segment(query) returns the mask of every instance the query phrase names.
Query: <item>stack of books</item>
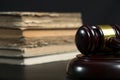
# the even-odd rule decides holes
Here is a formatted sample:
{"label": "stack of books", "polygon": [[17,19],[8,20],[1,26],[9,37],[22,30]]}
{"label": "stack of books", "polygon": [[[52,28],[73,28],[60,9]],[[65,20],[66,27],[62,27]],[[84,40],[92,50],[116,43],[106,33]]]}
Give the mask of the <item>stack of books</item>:
{"label": "stack of books", "polygon": [[75,57],[72,55],[76,55],[75,52],[77,50],[74,43],[74,38],[76,31],[82,24],[81,16],[80,13],[59,13],[37,12],[0,12],[0,63],[6,64],[25,65],[30,65],[44,63],[54,61],[64,60],[69,59],[72,57]]}

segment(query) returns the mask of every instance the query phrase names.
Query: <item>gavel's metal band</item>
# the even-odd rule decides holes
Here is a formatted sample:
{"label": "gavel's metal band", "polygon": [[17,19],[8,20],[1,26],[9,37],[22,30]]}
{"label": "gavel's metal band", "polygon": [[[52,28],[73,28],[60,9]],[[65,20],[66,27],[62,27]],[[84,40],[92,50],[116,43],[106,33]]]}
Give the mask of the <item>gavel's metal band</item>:
{"label": "gavel's metal band", "polygon": [[116,35],[114,29],[113,30],[112,26],[108,25],[99,25],[99,26],[101,29],[104,35],[104,39],[107,40],[110,38],[117,36]]}
{"label": "gavel's metal band", "polygon": [[101,29],[103,33],[104,37],[104,47],[103,45],[104,49],[110,50],[109,49],[106,45],[106,43],[110,38],[115,37],[116,37],[116,35],[114,29],[113,30],[112,26],[108,25],[99,25],[99,26]]}

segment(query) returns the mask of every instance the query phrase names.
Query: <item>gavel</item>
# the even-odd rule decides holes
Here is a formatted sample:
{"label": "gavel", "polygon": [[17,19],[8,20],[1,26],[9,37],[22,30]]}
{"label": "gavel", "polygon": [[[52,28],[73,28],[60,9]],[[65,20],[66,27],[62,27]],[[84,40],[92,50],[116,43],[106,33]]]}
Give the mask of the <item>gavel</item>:
{"label": "gavel", "polygon": [[120,75],[119,77],[120,71],[120,37],[120,26],[118,25],[84,25],[80,27],[76,33],[75,40],[76,45],[78,49],[83,55],[79,54],[69,62],[67,69],[67,73],[66,78],[69,80],[91,80],[89,79],[96,80],[100,79],[103,80],[120,80]]}
{"label": "gavel", "polygon": [[75,42],[78,49],[81,53],[85,55],[94,54],[99,54],[99,52],[106,52],[106,54],[110,54],[107,52],[111,52],[114,51],[119,52],[120,50],[120,26],[118,25],[84,25],[80,27],[77,32],[75,38]]}

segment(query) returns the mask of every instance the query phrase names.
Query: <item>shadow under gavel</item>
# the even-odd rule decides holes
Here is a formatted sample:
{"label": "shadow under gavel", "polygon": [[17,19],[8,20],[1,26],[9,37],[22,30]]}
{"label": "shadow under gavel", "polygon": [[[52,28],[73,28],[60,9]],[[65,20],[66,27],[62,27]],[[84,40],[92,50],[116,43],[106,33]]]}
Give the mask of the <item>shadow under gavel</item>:
{"label": "shadow under gavel", "polygon": [[118,25],[100,25],[92,26],[88,25],[84,25],[80,27],[77,32],[76,35],[75,39],[76,45],[78,49],[82,54],[82,55],[80,54],[78,55],[68,63],[67,72],[67,76],[66,76],[68,80],[75,80],[94,79],[96,80],[101,79],[106,80],[104,79],[113,80],[120,79],[120,75],[119,77],[120,71],[120,37],[120,26]]}

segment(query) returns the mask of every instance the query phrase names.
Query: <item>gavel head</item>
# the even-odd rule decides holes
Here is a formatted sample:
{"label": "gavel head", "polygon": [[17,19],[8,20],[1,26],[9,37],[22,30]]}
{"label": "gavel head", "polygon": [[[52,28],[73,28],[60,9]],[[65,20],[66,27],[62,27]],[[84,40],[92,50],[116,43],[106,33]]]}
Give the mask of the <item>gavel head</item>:
{"label": "gavel head", "polygon": [[107,51],[116,50],[120,50],[120,26],[118,25],[96,25],[92,26],[88,25],[84,25],[80,27],[77,32],[75,38],[75,42],[77,47],[79,51],[86,55],[91,54],[92,54],[102,51]]}

